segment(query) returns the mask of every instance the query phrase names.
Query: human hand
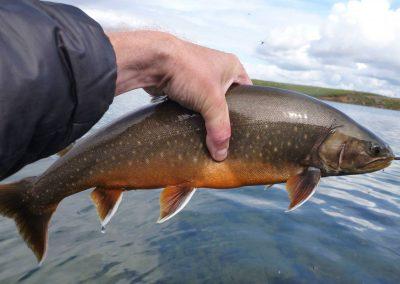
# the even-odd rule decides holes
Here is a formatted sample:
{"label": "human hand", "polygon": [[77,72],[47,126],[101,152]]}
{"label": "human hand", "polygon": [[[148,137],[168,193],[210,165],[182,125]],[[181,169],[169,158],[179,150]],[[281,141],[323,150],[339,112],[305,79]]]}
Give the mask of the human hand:
{"label": "human hand", "polygon": [[186,107],[201,113],[204,119],[207,132],[206,143],[212,157],[219,162],[226,158],[231,132],[228,108],[225,98],[225,94],[230,86],[235,83],[240,84],[252,84],[252,83],[242,65],[235,55],[214,50],[181,40],[169,34],[149,31],[137,31],[133,32],[113,33],[109,35],[117,57],[118,74],[116,95],[133,89],[142,87],[152,95],[165,94],[171,99]]}

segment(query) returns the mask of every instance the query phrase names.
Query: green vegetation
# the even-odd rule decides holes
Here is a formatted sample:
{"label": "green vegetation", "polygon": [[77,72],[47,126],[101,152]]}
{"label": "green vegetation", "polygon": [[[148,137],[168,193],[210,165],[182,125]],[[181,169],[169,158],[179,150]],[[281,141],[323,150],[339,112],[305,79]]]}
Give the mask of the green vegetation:
{"label": "green vegetation", "polygon": [[357,91],[336,89],[319,87],[311,86],[290,84],[259,80],[252,80],[254,84],[262,86],[268,86],[281,88],[301,92],[317,98],[324,100],[361,105],[396,110],[400,110],[400,98],[394,98],[383,96],[377,94]]}

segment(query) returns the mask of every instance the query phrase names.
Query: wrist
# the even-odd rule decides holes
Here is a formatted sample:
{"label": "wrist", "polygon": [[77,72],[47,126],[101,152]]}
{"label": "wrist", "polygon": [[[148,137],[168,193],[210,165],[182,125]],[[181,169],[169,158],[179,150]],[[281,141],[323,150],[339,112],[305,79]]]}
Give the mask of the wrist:
{"label": "wrist", "polygon": [[170,68],[175,60],[177,51],[180,44],[180,40],[170,34],[156,31],[132,31],[128,32],[114,32],[108,34],[110,41],[113,46],[116,55],[117,69],[116,96],[133,89],[150,87],[153,86],[159,87],[169,79]]}

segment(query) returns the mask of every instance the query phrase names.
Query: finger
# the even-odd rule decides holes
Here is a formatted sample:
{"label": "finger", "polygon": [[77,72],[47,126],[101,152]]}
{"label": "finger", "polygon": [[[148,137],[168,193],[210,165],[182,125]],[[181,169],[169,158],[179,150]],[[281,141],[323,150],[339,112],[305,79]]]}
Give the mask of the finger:
{"label": "finger", "polygon": [[223,161],[227,157],[229,144],[229,140],[231,133],[231,129],[230,125],[228,107],[225,99],[224,94],[221,94],[216,102],[212,102],[209,108],[202,113],[205,120],[205,124],[207,133],[206,139],[206,143],[210,153],[214,160],[219,161]]}
{"label": "finger", "polygon": [[236,83],[242,85],[253,85],[253,83],[249,76],[245,70],[242,64],[240,62],[239,65],[237,72],[236,78],[234,79],[234,83]]}

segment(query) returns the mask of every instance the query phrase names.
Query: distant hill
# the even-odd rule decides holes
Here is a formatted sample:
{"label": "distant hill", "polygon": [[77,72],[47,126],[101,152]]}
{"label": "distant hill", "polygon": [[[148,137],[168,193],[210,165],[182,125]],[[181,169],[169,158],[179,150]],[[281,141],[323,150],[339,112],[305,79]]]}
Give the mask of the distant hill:
{"label": "distant hill", "polygon": [[394,98],[383,96],[377,94],[371,93],[354,91],[348,90],[336,89],[319,87],[303,85],[299,85],[266,81],[261,80],[253,79],[253,83],[257,85],[266,86],[276,87],[301,92],[317,98],[319,99],[352,104],[376,107],[381,108],[396,110],[400,110],[400,98]]}

